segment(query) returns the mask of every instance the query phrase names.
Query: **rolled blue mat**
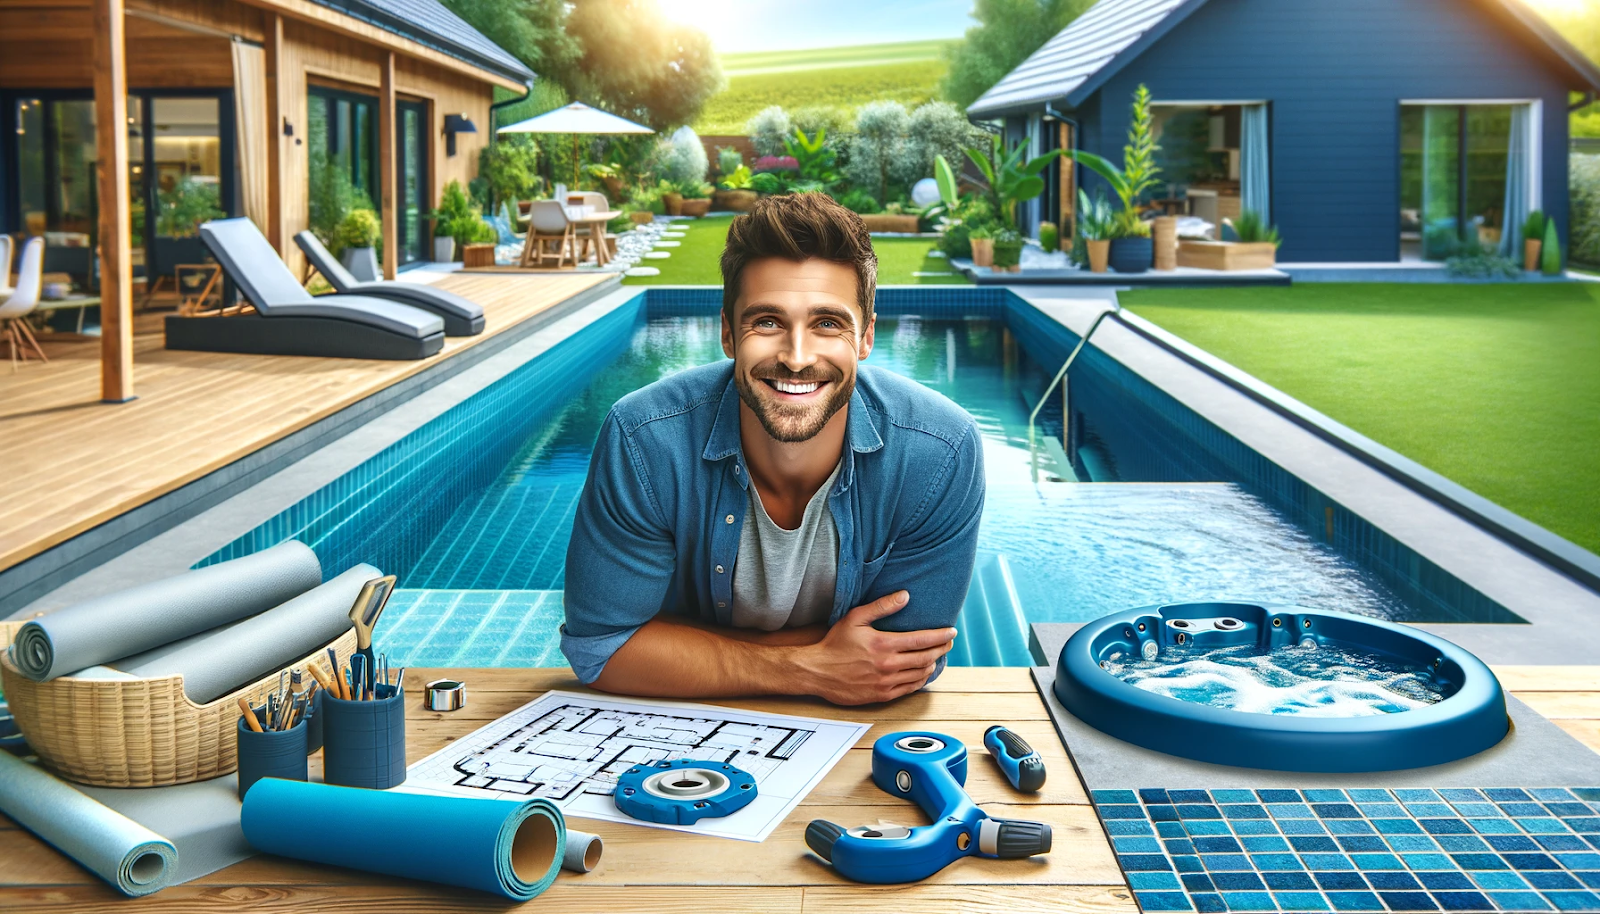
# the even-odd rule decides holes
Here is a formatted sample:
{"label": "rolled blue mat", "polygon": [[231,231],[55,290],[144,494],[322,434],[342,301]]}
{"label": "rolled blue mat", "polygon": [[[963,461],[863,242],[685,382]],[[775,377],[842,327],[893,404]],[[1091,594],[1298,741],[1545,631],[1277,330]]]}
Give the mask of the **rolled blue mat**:
{"label": "rolled blue mat", "polygon": [[561,811],[546,799],[531,799],[519,802],[360,789],[268,778],[256,782],[244,799],[240,821],[247,840],[259,851],[307,861],[481,890],[517,901],[529,901],[549,887],[556,877],[566,850],[567,831]]}
{"label": "rolled blue mat", "polygon": [[257,553],[56,610],[29,622],[19,630],[10,649],[12,661],[24,676],[42,682],[144,651],[271,609],[321,584],[321,566],[313,550],[300,542],[290,541]]}
{"label": "rolled blue mat", "polygon": [[174,882],[179,857],[171,841],[91,798],[42,769],[8,753],[0,752],[0,811],[128,896],[149,895]]}

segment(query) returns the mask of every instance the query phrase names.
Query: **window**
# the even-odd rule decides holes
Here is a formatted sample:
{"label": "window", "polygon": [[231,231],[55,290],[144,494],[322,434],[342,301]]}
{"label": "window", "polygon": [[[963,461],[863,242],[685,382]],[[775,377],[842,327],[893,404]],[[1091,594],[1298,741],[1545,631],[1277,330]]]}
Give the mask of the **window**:
{"label": "window", "polygon": [[1401,107],[1400,147],[1401,171],[1400,220],[1401,260],[1445,260],[1467,245],[1498,248],[1505,227],[1504,212],[1513,105],[1506,104],[1406,104]]}

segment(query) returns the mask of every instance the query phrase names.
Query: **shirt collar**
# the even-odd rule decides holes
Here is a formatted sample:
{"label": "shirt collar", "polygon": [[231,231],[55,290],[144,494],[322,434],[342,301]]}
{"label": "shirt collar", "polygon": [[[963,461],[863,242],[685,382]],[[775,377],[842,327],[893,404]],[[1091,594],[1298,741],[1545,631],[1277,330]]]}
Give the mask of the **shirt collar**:
{"label": "shirt collar", "polygon": [[[718,461],[740,454],[740,398],[735,381],[730,375],[719,405],[717,415],[702,454],[703,460]],[[847,432],[847,442],[851,451],[858,453],[875,452],[883,447],[883,441],[877,427],[873,413],[868,409],[862,390],[863,375],[858,371],[856,384],[850,399]],[[846,460],[840,481],[841,490],[849,485],[853,460]]]}

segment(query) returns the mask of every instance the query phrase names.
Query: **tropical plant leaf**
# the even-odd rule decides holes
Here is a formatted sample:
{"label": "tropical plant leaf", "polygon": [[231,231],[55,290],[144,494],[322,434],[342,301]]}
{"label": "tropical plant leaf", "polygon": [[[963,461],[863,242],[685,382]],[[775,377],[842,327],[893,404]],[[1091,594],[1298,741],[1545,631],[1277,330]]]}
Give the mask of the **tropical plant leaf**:
{"label": "tropical plant leaf", "polygon": [[1113,190],[1118,196],[1126,201],[1127,180],[1121,169],[1106,159],[1093,153],[1082,150],[1070,150],[1067,154],[1102,177],[1112,186]]}
{"label": "tropical plant leaf", "polygon": [[941,199],[947,208],[952,208],[957,205],[959,198],[958,184],[954,171],[943,155],[939,154],[935,159],[935,176]]}

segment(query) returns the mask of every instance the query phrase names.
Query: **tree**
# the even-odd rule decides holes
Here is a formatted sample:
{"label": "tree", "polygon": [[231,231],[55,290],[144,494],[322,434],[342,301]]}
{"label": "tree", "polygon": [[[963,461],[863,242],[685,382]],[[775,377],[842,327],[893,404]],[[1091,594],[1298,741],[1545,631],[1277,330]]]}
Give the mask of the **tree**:
{"label": "tree", "polygon": [[906,156],[906,136],[910,127],[910,118],[904,106],[896,101],[885,100],[867,103],[858,110],[856,120],[856,134],[850,145],[848,176],[853,183],[874,193],[880,204],[887,203],[889,185],[900,161]]}
{"label": "tree", "polygon": [[913,109],[910,116],[905,153],[896,164],[895,179],[909,185],[923,178],[933,176],[936,157],[942,154],[947,160],[960,161],[963,148],[980,143],[982,131],[972,125],[958,108],[948,102],[930,102]]}
{"label": "tree", "polygon": [[583,48],[576,67],[560,76],[569,93],[664,132],[693,121],[709,98],[722,88],[723,77],[710,38],[702,31],[665,18],[656,0],[577,0],[566,17],[566,33]]}
{"label": "tree", "polygon": [[964,41],[948,52],[949,68],[941,87],[945,97],[964,109],[1093,4],[1094,0],[976,0],[972,14],[979,24],[967,30]]}
{"label": "tree", "polygon": [[577,65],[582,49],[578,42],[566,33],[567,5],[565,0],[442,0],[450,10],[542,77],[548,78],[571,70]]}

